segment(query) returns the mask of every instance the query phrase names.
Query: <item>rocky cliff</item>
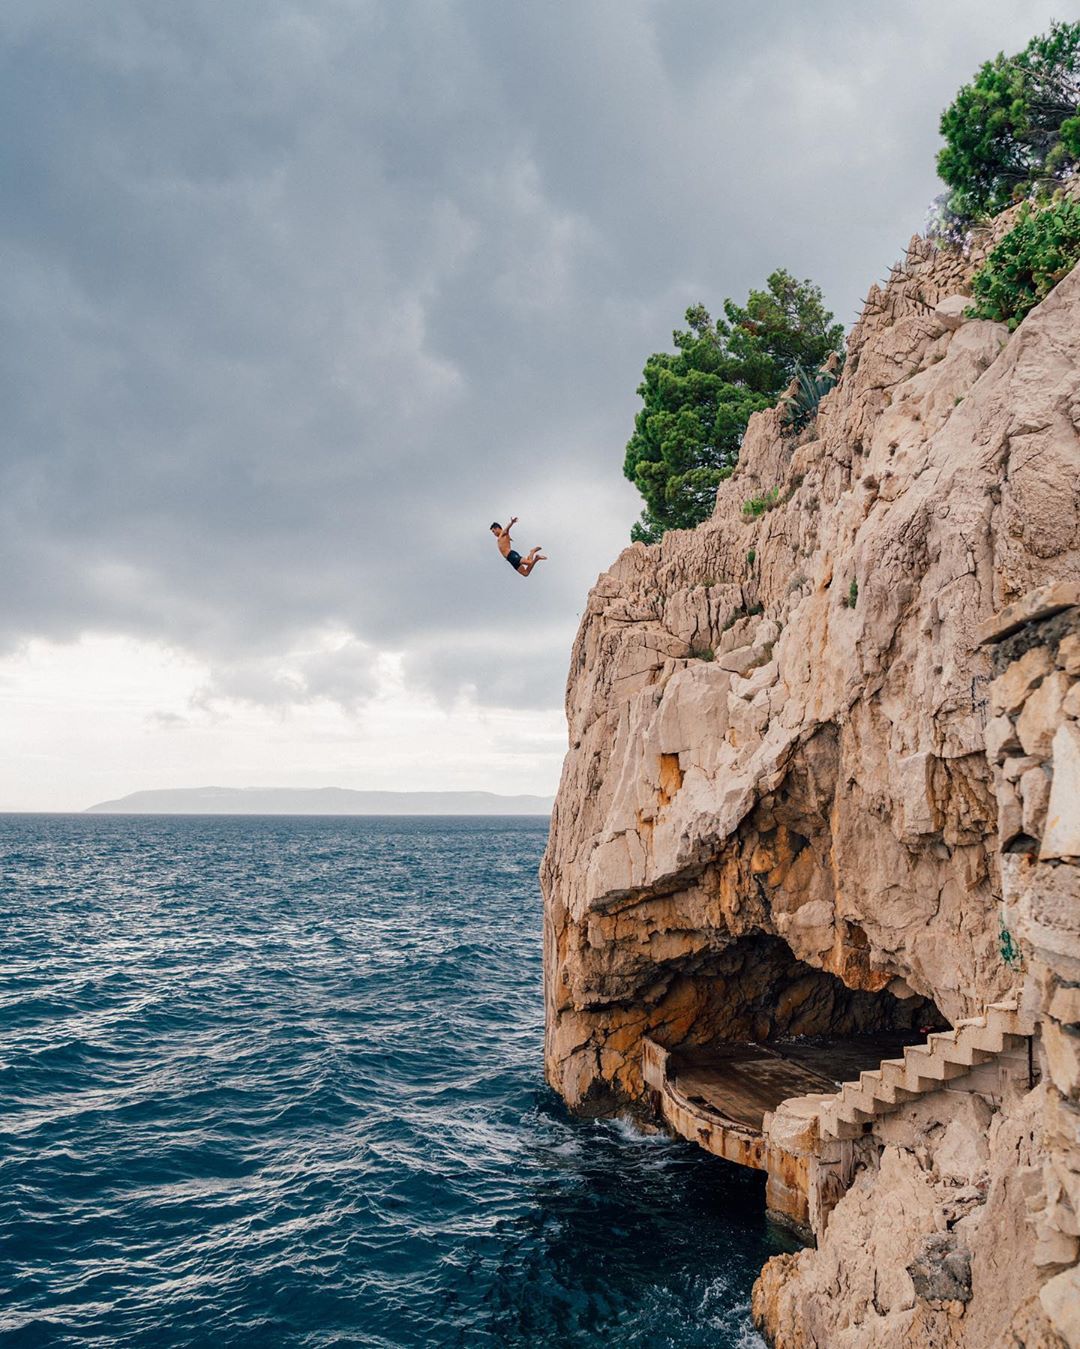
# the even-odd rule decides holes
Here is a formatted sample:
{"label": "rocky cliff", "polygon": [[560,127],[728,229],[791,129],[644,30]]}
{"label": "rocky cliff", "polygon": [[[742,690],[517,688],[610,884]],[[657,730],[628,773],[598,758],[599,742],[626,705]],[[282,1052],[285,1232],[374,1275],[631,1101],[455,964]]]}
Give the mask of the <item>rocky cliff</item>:
{"label": "rocky cliff", "polygon": [[[1044,830],[1055,736],[1071,676],[1045,641],[1049,666],[1027,683],[1025,697],[1055,673],[1061,677],[1038,706],[1040,749],[1006,782],[1000,708],[990,708],[993,647],[980,644],[980,625],[1038,587],[1080,580],[1080,271],[1066,278],[1017,330],[963,317],[971,271],[979,260],[915,240],[885,287],[873,289],[850,339],[843,375],[807,433],[785,436],[776,410],[751,419],[735,476],[721,486],[710,521],[625,551],[591,591],[572,655],[566,702],[570,742],[544,864],[548,1079],[575,1110],[642,1110],[641,1038],[668,1046],[961,1021],[1011,992],[1044,1011],[1055,991],[1080,982],[1080,944],[1049,959],[1009,908],[1016,859]],[[994,1282],[974,1233],[997,1176],[1035,1162],[1048,1137],[1048,1073],[1034,1091],[921,1103],[892,1121],[813,1250],[774,1263],[758,1290],[758,1316],[779,1345],[993,1344],[1016,1321],[1016,1344],[1060,1344],[1065,1332],[1039,1299],[1039,1289],[1076,1263],[1080,1136],[1054,1144],[1068,1177],[1028,1184],[1027,1206],[1057,1205],[1053,1260],[1020,1213],[1020,1196],[1002,1177],[992,1214],[1007,1278]],[[931,1297],[908,1268],[949,1254],[926,1255],[925,1238],[976,1214],[967,1227],[968,1295]],[[1067,855],[1043,863],[1074,878],[1057,884],[1064,926],[1080,927],[1074,866]],[[885,1211],[904,1251],[870,1252]],[[1076,1125],[1057,1111],[1058,1136]]]}

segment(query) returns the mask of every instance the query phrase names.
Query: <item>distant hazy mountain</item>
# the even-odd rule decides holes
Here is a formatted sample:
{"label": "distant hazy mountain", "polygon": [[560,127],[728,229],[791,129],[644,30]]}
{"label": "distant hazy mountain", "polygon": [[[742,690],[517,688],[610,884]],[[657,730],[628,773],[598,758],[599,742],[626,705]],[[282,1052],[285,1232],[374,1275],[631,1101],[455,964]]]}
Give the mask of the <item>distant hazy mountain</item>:
{"label": "distant hazy mountain", "polygon": [[485,792],[398,792],[364,791],[334,788],[309,789],[204,787],[140,791],[89,807],[87,813],[156,814],[329,815],[546,815],[551,813],[553,798],[527,795],[506,796]]}

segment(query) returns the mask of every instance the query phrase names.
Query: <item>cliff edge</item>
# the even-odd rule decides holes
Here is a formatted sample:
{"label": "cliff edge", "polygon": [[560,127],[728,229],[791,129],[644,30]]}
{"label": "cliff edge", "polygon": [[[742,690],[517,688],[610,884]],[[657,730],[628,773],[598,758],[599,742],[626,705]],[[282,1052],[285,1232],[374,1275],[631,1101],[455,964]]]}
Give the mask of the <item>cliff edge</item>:
{"label": "cliff edge", "polygon": [[[1080,268],[1016,328],[964,317],[973,269],[1006,221],[968,257],[916,238],[885,286],[872,290],[850,339],[842,377],[805,433],[787,436],[776,409],[751,418],[735,475],[719,488],[714,516],[697,528],[627,548],[591,590],[572,656],[566,703],[570,742],[541,873],[545,900],[546,1068],[549,1081],[578,1112],[645,1111],[650,1101],[641,1068],[643,1039],[668,1048],[958,1024],[1011,995],[1037,1017],[1064,986],[1080,1007],[1080,930],[1050,954],[1029,931],[1017,895],[1054,870],[1065,934],[1080,928],[1075,859],[1062,852],[1019,881],[1016,868],[1043,836],[1060,726],[1080,713],[1058,630],[1028,642],[1045,653],[1011,713],[1046,684],[1031,713],[1030,746],[1005,739],[990,682],[1005,669],[982,625],[1035,590],[1080,582]],[[1080,1343],[1042,1293],[1053,1278],[1075,1276],[1080,1195],[1079,1080],[1059,1082],[1043,1061],[1019,1089],[922,1097],[877,1131],[844,1198],[817,1225],[818,1249],[772,1261],[756,1292],[757,1317],[778,1346]],[[929,1236],[949,1235],[965,1219],[966,1293],[951,1297],[916,1273]],[[1049,1149],[1057,1159],[1053,1178],[1030,1183],[1022,1207],[1014,1175]],[[1023,1214],[1052,1209],[1053,1251]],[[888,1214],[893,1249],[874,1248],[867,1235]],[[1080,1037],[1067,1019],[1058,1023],[1074,1057]]]}

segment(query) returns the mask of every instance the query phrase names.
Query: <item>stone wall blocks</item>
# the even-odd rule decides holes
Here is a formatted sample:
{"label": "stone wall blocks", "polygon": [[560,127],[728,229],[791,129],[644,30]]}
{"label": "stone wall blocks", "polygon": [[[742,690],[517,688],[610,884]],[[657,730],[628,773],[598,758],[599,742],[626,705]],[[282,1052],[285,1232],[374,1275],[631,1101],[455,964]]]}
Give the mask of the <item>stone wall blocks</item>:
{"label": "stone wall blocks", "polygon": [[1018,781],[1028,770],[1039,765],[1041,761],[1031,756],[1022,755],[1005,759],[1002,768],[1004,779],[1011,783]]}
{"label": "stone wall blocks", "polygon": [[1017,720],[1016,731],[1025,754],[1044,760],[1049,757],[1055,732],[1062,718],[1062,706],[1071,683],[1069,678],[1063,671],[1056,671],[1041,682],[1026,700]]}
{"label": "stone wall blocks", "polygon": [[1046,816],[1051,787],[1051,779],[1049,773],[1041,766],[1028,769],[1019,780],[1019,789],[1022,802],[1022,827],[1025,834],[1033,838],[1039,838],[1042,834]]}
{"label": "stone wall blocks", "polygon": [[1004,849],[1023,832],[1023,812],[1021,799],[1016,785],[1003,781],[999,785],[997,793],[998,813],[997,812],[999,846]]}
{"label": "stone wall blocks", "polygon": [[1074,1100],[1080,1099],[1080,1032],[1060,1026],[1055,1021],[1047,1019],[1043,1023],[1042,1043],[1049,1075],[1055,1086],[1064,1096]]}
{"label": "stone wall blocks", "polygon": [[1075,1265],[1080,1251],[1080,1242],[1044,1221],[1036,1221],[1035,1226],[1037,1239],[1032,1262],[1039,1268],[1050,1268]]}
{"label": "stone wall blocks", "polygon": [[1049,1003],[1049,1013],[1055,1020],[1066,1025],[1080,1025],[1080,986],[1074,985],[1060,985],[1054,990]]}
{"label": "stone wall blocks", "polygon": [[1008,605],[979,626],[977,636],[982,644],[999,641],[1017,631],[1024,626],[1055,614],[1064,609],[1080,604],[1080,582],[1072,581],[1058,582],[1048,584],[1027,592],[1018,600]]}
{"label": "stone wall blocks", "polygon": [[1054,1329],[1062,1338],[1069,1349],[1080,1349],[1080,1269],[1075,1267],[1064,1271],[1048,1281],[1040,1290],[1039,1301]]}
{"label": "stone wall blocks", "polygon": [[1066,1235],[1075,1238],[1080,1237],[1080,1224],[1077,1219],[1077,1215],[1071,1204],[1066,1198],[1061,1197],[1053,1206],[1048,1215],[1049,1222]]}
{"label": "stone wall blocks", "polygon": [[1000,676],[991,683],[989,692],[991,709],[995,715],[1003,713],[1016,714],[1020,710],[1028,696],[1056,666],[1046,646],[1036,646],[1027,651],[1019,660],[1012,662]]}
{"label": "stone wall blocks", "polygon": [[1057,655],[1058,664],[1068,673],[1080,677],[1080,634],[1071,634],[1064,637],[1059,644]]}
{"label": "stone wall blocks", "polygon": [[934,308],[934,316],[944,330],[953,331],[957,329],[964,323],[967,309],[973,304],[970,296],[955,294],[943,298]]}
{"label": "stone wall blocks", "polygon": [[[987,726],[986,733],[986,753],[991,764],[1002,765],[1008,757],[1021,753],[1021,745],[1015,725],[1010,718],[1004,715],[994,716]],[[1030,756],[1038,763],[1046,756]]]}
{"label": "stone wall blocks", "polygon": [[[1039,856],[1041,860],[1080,858],[1080,723],[1066,722],[1058,726],[1051,743],[1052,747],[1054,775],[1049,794],[1045,824]],[[1080,914],[1076,915],[1076,926],[1080,931]]]}

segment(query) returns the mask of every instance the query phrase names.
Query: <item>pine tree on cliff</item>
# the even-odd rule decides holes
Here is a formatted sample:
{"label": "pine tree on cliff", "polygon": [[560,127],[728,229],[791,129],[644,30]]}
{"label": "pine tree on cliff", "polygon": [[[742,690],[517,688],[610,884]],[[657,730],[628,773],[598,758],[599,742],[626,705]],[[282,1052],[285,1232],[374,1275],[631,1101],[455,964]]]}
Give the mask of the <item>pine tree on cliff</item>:
{"label": "pine tree on cliff", "polygon": [[734,468],[747,422],[753,413],[773,405],[799,367],[813,370],[842,345],[843,327],[826,308],[820,288],[808,281],[799,282],[782,269],[769,276],[766,289],[751,291],[745,306],[726,300],[723,319],[714,321],[702,304],[686,310],[687,329],[673,332],[676,353],[655,353],[647,360],[638,394],[644,401],[625,451],[624,474],[637,486],[645,501],[645,510],[632,531],[633,540],[656,543],[667,529],[693,527],[711,514],[717,486]]}
{"label": "pine tree on cliff", "polygon": [[1003,53],[984,63],[971,83],[962,87],[941,118],[940,129],[946,143],[938,155],[938,173],[953,191],[947,206],[955,216],[967,220],[1000,211],[1017,196],[1026,195],[1033,185],[1046,187],[1080,164],[1080,23],[1054,23],[1047,34],[1032,39],[1022,52],[1007,58]]}

